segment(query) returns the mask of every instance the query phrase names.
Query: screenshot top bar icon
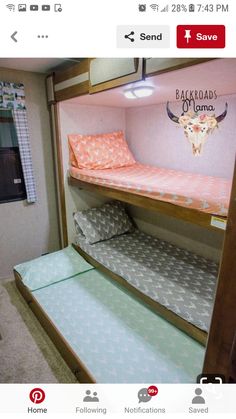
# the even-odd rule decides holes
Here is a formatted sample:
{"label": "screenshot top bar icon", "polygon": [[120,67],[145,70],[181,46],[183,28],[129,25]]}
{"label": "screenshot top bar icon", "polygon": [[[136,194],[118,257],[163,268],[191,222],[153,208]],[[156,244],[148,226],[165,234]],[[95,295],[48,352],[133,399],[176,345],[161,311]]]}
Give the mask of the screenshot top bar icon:
{"label": "screenshot top bar icon", "polygon": [[17,4],[19,5],[11,4],[7,4],[6,6],[9,10],[10,12],[14,12],[18,10],[18,12],[27,12],[27,10],[34,12],[40,11],[40,10],[44,12],[48,12],[52,10],[54,10],[54,12],[62,12],[63,8],[61,3],[56,3],[52,6],[49,4],[43,4],[42,6],[37,4],[30,4],[28,7],[27,4]]}

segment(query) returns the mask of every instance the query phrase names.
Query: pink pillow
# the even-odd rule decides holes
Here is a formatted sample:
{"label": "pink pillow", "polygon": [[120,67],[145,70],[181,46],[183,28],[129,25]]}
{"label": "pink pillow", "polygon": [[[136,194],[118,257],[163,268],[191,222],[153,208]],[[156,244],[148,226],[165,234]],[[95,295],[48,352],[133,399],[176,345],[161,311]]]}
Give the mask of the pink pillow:
{"label": "pink pillow", "polygon": [[96,135],[87,135],[73,134],[68,136],[70,153],[70,161],[73,166],[77,161],[77,167],[83,169],[107,169],[133,165],[136,162],[130,150],[124,137],[124,133],[121,131]]}

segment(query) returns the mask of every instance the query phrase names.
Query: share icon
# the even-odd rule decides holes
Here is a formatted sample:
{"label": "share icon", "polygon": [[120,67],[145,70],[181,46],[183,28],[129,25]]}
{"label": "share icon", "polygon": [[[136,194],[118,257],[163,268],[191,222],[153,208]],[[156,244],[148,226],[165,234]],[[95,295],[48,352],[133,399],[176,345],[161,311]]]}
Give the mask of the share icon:
{"label": "share icon", "polygon": [[125,37],[124,35],[125,39],[128,39],[132,42],[136,41],[134,40],[136,39],[132,37],[136,34],[134,33],[136,32],[132,31],[130,33],[125,35]]}

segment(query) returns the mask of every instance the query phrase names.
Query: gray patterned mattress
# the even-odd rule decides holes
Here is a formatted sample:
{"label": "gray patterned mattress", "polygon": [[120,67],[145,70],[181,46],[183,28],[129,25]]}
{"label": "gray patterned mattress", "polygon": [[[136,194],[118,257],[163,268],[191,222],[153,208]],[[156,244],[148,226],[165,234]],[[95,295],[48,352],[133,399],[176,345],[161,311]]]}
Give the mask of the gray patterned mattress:
{"label": "gray patterned mattress", "polygon": [[122,277],[140,291],[197,327],[204,331],[208,331],[210,324],[217,278],[218,266],[215,262],[205,259],[190,252],[136,230],[132,233],[129,233],[90,245],[86,243],[84,236],[78,234],[75,241],[84,251],[100,263],[115,273]]}

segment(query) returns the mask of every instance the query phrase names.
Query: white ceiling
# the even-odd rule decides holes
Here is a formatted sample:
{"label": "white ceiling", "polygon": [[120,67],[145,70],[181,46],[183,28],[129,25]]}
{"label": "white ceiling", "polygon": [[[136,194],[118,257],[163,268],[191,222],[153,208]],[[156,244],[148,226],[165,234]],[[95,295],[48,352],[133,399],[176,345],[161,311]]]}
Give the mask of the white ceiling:
{"label": "white ceiling", "polygon": [[154,95],[146,98],[132,100],[125,98],[123,92],[128,86],[124,86],[96,94],[83,96],[66,101],[70,103],[89,105],[98,105],[120,107],[126,107],[145,106],[160,103],[164,103],[167,101],[175,101],[175,95],[176,89],[193,90],[216,90],[217,96],[236,93],[236,59],[217,59],[190,67],[161,74],[157,76],[149,78],[148,80],[136,83],[138,85],[150,85],[155,87]]}
{"label": "white ceiling", "polygon": [[0,58],[0,67],[25,71],[43,73],[47,73],[57,66],[62,64],[66,61],[68,60],[60,58],[59,59],[53,58],[52,59],[46,58]]}

